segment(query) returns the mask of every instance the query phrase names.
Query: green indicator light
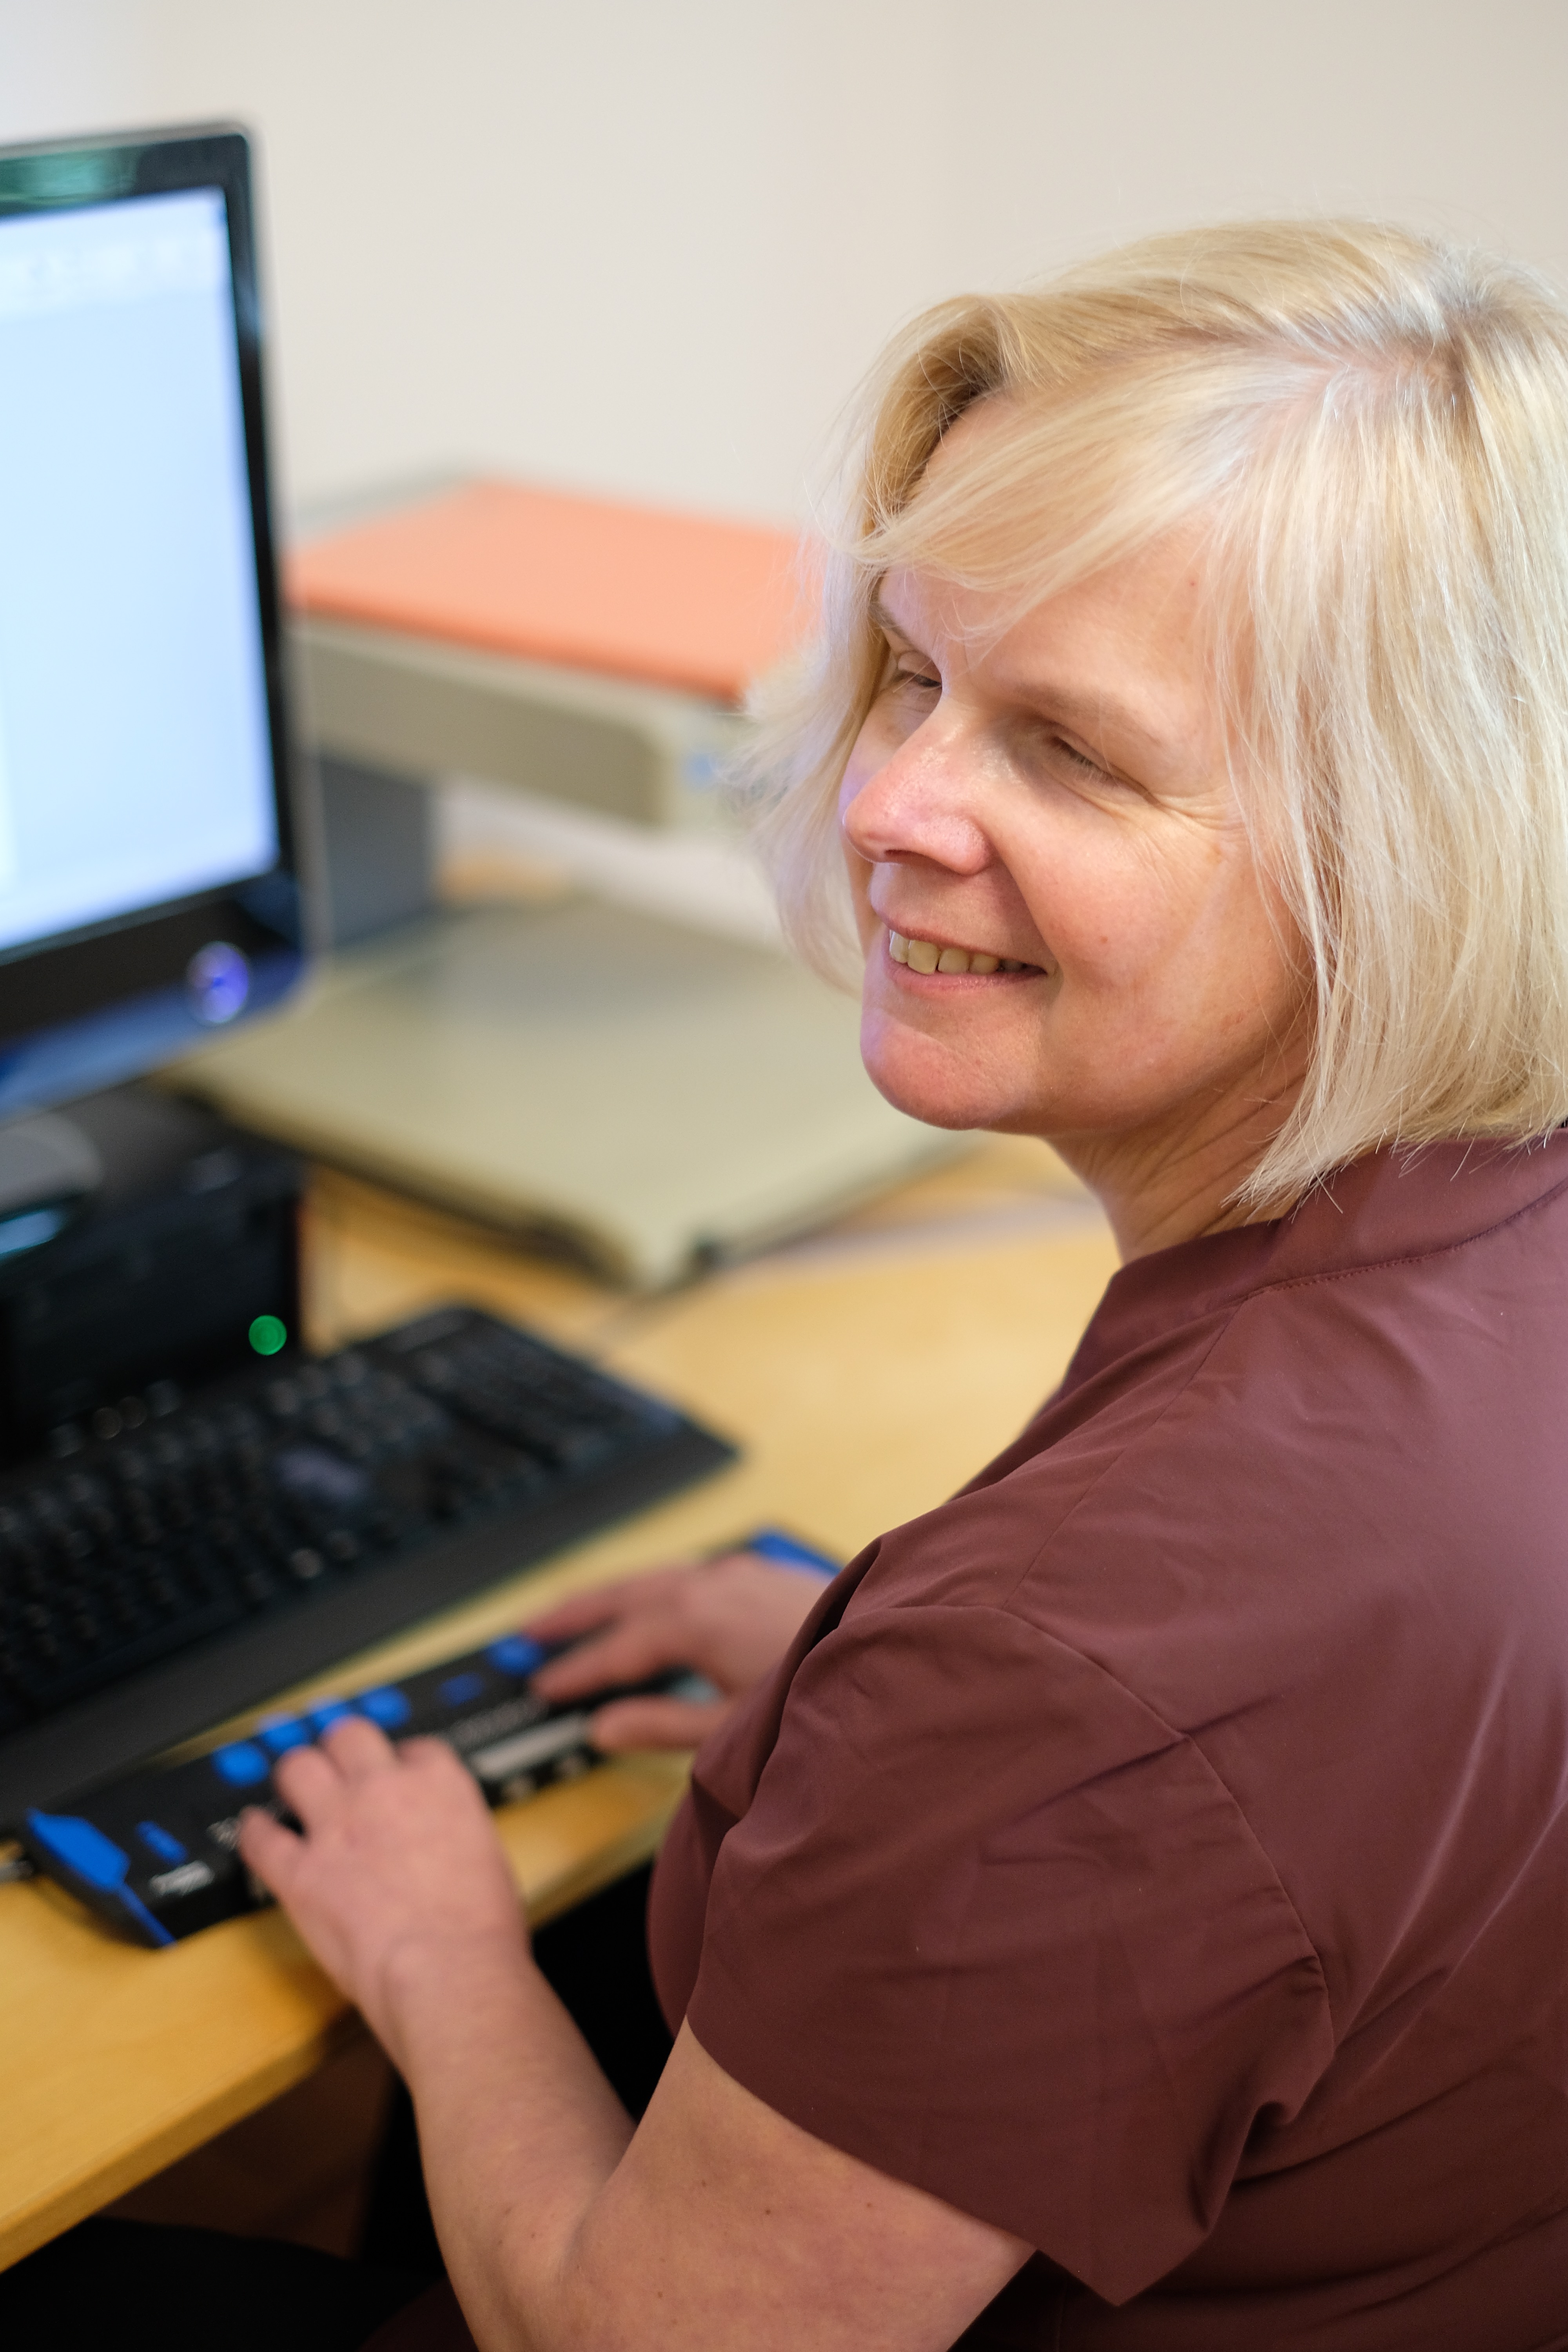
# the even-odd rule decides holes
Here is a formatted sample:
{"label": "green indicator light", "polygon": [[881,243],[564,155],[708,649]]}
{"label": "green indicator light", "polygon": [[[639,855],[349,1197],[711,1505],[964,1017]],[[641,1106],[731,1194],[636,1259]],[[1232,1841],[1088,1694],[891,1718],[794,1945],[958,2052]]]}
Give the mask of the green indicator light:
{"label": "green indicator light", "polygon": [[262,1315],[253,1320],[248,1328],[248,1341],[256,1352],[264,1356],[271,1356],[282,1349],[288,1339],[287,1328],[281,1319],[273,1315]]}

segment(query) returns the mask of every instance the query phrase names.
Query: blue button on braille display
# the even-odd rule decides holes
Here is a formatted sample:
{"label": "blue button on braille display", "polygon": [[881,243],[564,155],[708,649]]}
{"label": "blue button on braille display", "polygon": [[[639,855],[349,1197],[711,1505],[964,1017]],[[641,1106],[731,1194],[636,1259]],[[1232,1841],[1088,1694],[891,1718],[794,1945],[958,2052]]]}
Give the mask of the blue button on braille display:
{"label": "blue button on braille display", "polygon": [[481,1694],[485,1686],[483,1676],[476,1673],[468,1672],[449,1677],[438,1686],[438,1695],[443,1704],[450,1707],[460,1707]]}
{"label": "blue button on braille display", "polygon": [[158,1823],[145,1821],[137,1824],[136,1835],[144,1847],[167,1866],[176,1866],[187,1861],[187,1850],[178,1838]]}
{"label": "blue button on braille display", "polygon": [[34,1810],[26,1816],[28,1833],[87,1884],[110,1892],[120,1886],[130,1866],[130,1857],[92,1823],[79,1817],[51,1815]]}
{"label": "blue button on braille display", "polygon": [[261,1748],[253,1742],[244,1741],[231,1744],[214,1751],[210,1760],[214,1768],[224,1780],[236,1788],[254,1786],[267,1780],[269,1770],[268,1759]]}
{"label": "blue button on braille display", "polygon": [[269,1751],[276,1756],[309,1743],[310,1735],[307,1727],[298,1717],[284,1716],[264,1719],[257,1727],[258,1737]]}
{"label": "blue button on braille display", "polygon": [[384,1729],[390,1732],[402,1727],[409,1718],[412,1712],[410,1703],[402,1690],[393,1686],[384,1686],[360,1694],[357,1704],[362,1712]]}
{"label": "blue button on braille display", "polygon": [[28,1837],[83,1883],[117,1903],[134,1923],[144,1940],[154,1947],[168,1948],[175,1938],[125,1882],[131,1864],[131,1857],[92,1823],[79,1817],[50,1815],[33,1809],[25,1816]]}
{"label": "blue button on braille display", "polygon": [[803,1568],[827,1579],[837,1578],[841,1564],[779,1530],[770,1528],[753,1531],[734,1547],[736,1550],[749,1551],[782,1565]]}
{"label": "blue button on braille display", "polygon": [[544,1661],[547,1654],[542,1645],[522,1635],[515,1634],[505,1637],[492,1644],[487,1654],[491,1664],[500,1672],[519,1677],[531,1675]]}
{"label": "blue button on braille display", "polygon": [[323,1733],[332,1725],[345,1718],[353,1711],[348,1704],[341,1700],[330,1699],[322,1702],[310,1711],[309,1722],[317,1737]]}

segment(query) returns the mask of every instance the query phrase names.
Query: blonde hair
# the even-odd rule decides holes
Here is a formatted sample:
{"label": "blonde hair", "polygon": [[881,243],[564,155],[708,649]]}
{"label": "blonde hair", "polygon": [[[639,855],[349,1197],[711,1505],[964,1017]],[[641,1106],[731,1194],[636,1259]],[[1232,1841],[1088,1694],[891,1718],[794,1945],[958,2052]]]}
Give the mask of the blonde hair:
{"label": "blonde hair", "polygon": [[[1022,294],[961,298],[930,311],[897,340],[870,382],[845,475],[846,520],[824,549],[820,627],[805,656],[763,700],[750,776],[787,929],[805,954],[840,978],[858,967],[834,808],[846,761],[885,674],[885,644],[870,614],[876,583],[891,566],[913,566],[1015,598],[1017,612],[1183,528],[1201,530],[1212,577],[1215,667],[1231,729],[1237,787],[1260,861],[1276,880],[1309,956],[1316,1006],[1310,1064],[1299,1102],[1237,1198],[1266,1212],[1373,1147],[1458,1136],[1539,1137],[1568,1117],[1568,309],[1524,268],[1355,221],[1226,226],[1142,242]],[[954,448],[928,482],[925,468],[948,427],[980,400],[1006,404],[1003,426]]]}

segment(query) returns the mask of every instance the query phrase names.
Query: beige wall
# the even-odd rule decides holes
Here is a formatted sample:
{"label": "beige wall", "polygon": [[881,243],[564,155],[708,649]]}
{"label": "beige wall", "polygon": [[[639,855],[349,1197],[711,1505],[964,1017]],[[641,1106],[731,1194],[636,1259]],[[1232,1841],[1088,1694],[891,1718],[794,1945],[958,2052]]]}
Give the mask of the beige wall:
{"label": "beige wall", "polygon": [[302,500],[391,476],[478,463],[725,509],[796,513],[838,404],[889,326],[916,306],[968,283],[1002,282],[1131,232],[1219,213],[1322,205],[1384,212],[1512,248],[1568,278],[1568,7],[1560,0],[0,0],[0,139],[228,113],[262,134],[277,411],[288,486]]}

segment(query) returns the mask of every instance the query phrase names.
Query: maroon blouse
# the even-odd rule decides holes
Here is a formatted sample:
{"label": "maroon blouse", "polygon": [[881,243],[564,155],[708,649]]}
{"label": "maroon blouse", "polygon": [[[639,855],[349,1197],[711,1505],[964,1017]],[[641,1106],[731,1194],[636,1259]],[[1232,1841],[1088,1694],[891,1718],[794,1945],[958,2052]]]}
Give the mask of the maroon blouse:
{"label": "maroon blouse", "polygon": [[1040,2251],[964,2342],[1143,2352],[1526,2352],[1568,2340],[1568,1140],[1528,1151],[1445,1146],[1360,1162],[1286,1220],[1195,1241],[1134,1263],[1115,1276],[1059,1391],[1013,1446],[957,1498],[873,1543],[827,1590],[782,1666],[706,1748],[656,1877],[649,1942],[663,2005],[735,2080],[825,2141],[1021,2236]]}

